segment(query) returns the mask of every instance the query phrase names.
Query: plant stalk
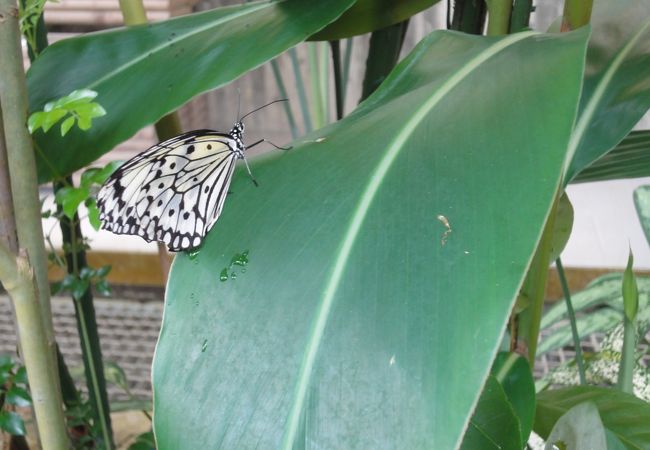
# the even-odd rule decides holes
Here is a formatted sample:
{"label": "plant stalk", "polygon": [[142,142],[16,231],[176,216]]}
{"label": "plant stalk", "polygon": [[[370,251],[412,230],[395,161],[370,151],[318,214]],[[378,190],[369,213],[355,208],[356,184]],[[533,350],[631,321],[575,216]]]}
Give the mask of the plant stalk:
{"label": "plant stalk", "polygon": [[67,435],[60,391],[56,376],[56,368],[50,353],[47,348],[47,338],[42,321],[41,305],[38,300],[36,282],[26,252],[22,249],[18,257],[12,254],[4,244],[0,242],[0,280],[12,299],[18,324],[22,357],[26,368],[41,445],[44,450],[64,450],[69,448],[69,440]]}
{"label": "plant stalk", "polygon": [[289,50],[289,54],[292,65],[298,95],[305,129],[306,134],[307,133],[313,130],[309,108],[305,88],[302,77],[296,49],[294,47]]}
{"label": "plant stalk", "polygon": [[487,12],[486,2],[473,0],[456,0],[454,3],[454,8],[450,29],[478,35],[483,34],[484,25]]}
{"label": "plant stalk", "polygon": [[330,41],[333,64],[334,82],[335,88],[336,112],[336,116],[337,120],[342,119],[344,114],[344,89],[342,83],[343,79],[340,46],[340,40]]}
{"label": "plant stalk", "polygon": [[561,194],[559,188],[544,227],[541,238],[532,260],[525,280],[522,287],[522,294],[530,300],[530,306],[520,314],[519,327],[519,333],[527,350],[527,357],[532,366],[535,359],[543,309],[546,285],[552,247],[552,240],[558,202]]}
{"label": "plant stalk", "polygon": [[577,327],[575,313],[572,305],[571,296],[567,281],[561,260],[558,256],[556,260],[556,267],[566,304],[567,312],[570,324],[575,351],[575,357],[578,368],[579,377],[581,385],[586,385],[586,377],[580,339]]}
{"label": "plant stalk", "polygon": [[593,0],[565,0],[562,23],[561,28],[561,32],[572,31],[590,23],[593,4]]}
{"label": "plant stalk", "polygon": [[311,110],[315,129],[319,129],[325,124],[323,98],[321,91],[321,78],[322,74],[319,68],[319,60],[318,56],[319,50],[319,42],[307,42],[307,52],[311,95]]}
{"label": "plant stalk", "polygon": [[[81,346],[84,369],[93,419],[93,424],[100,434],[104,448],[114,448],[109,404],[104,373],[103,361],[94,305],[94,299],[90,286],[79,298],[74,298],[75,313]],[[68,273],[79,277],[81,269],[88,266],[78,214],[71,219],[61,213],[60,227],[64,244],[64,254]],[[53,188],[57,191],[65,186],[72,186],[73,182],[70,176],[64,181],[55,183]]]}
{"label": "plant stalk", "polygon": [[342,76],[342,95],[344,103],[347,96],[347,89],[348,83],[351,64],[352,53],[354,38],[350,36],[346,42],[345,54],[343,63]]}
{"label": "plant stalk", "polygon": [[0,64],[0,103],[3,113],[5,141],[10,177],[11,191],[14,205],[21,205],[15,211],[15,222],[22,225],[17,228],[18,246],[27,250],[37,284],[37,292],[47,345],[47,351],[55,364],[55,345],[52,321],[47,268],[47,255],[44,244],[34,151],[31,139],[26,126],[28,106],[26,84],[20,42],[20,33],[18,23],[18,8],[15,0],[0,0],[0,14],[4,19],[0,21],[0,54],[3,60]]}
{"label": "plant stalk", "polygon": [[408,20],[374,31],[371,35],[362,89],[361,101],[365,100],[371,93],[375,91],[388,75],[398,62],[401,49],[408,26]]}
{"label": "plant stalk", "polygon": [[[277,60],[276,58],[271,61],[271,66],[272,70],[277,86],[281,98],[288,98],[287,92]],[[282,102],[285,113],[286,114],[292,137],[292,139],[296,139],[298,135],[298,131],[292,111],[289,102]]]}
{"label": "plant stalk", "polygon": [[636,361],[636,338],[637,322],[636,318],[632,322],[626,315],[624,318],[624,335],[621,359],[619,370],[617,386],[620,390],[634,395],[633,382],[633,378]]}
{"label": "plant stalk", "polygon": [[533,7],[532,0],[514,0],[510,22],[510,33],[514,33],[522,31],[529,28],[529,24],[531,12]]}
{"label": "plant stalk", "polygon": [[488,17],[487,36],[495,36],[508,34],[510,27],[510,20],[512,8],[512,0],[486,0],[488,8]]}
{"label": "plant stalk", "polygon": [[0,244],[3,244],[12,254],[17,254],[18,250],[17,245],[17,238],[16,225],[14,219],[14,209],[11,194],[7,157],[4,135],[4,130],[2,116],[2,109],[0,106]]}
{"label": "plant stalk", "polygon": [[[147,23],[146,10],[142,0],[120,0],[119,3],[125,25],[130,26],[143,24]],[[163,141],[182,133],[182,128],[178,114],[174,111],[162,117],[159,121],[154,124],[159,141]],[[169,254],[164,244],[158,243],[158,254],[164,282],[166,283],[170,272],[172,258]]]}

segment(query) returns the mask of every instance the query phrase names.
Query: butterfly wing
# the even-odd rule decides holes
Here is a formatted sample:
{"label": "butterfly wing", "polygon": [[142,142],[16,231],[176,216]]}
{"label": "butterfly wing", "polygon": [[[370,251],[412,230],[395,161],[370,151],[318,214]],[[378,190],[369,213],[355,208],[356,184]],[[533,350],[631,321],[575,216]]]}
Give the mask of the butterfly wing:
{"label": "butterfly wing", "polygon": [[237,157],[235,150],[236,143],[229,135],[207,130],[197,130],[173,138],[156,145],[125,163],[107,180],[98,193],[98,205],[103,228],[118,234],[131,234],[140,236],[149,241],[163,241],[172,252],[198,247],[209,230],[219,217],[225,200]]}

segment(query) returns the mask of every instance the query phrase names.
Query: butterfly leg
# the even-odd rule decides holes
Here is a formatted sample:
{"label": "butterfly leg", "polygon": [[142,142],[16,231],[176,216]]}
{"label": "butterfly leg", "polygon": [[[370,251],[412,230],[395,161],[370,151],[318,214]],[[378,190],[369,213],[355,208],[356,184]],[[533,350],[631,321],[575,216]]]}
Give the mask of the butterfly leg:
{"label": "butterfly leg", "polygon": [[258,183],[252,174],[248,162],[246,158],[243,158],[247,171],[252,181],[257,188],[259,185]]}

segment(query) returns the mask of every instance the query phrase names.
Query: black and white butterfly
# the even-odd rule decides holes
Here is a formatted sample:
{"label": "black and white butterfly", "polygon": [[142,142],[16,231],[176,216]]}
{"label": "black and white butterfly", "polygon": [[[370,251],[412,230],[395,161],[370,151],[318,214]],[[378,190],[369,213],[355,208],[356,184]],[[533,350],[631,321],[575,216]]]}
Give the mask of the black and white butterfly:
{"label": "black and white butterfly", "polygon": [[102,186],[97,196],[97,203],[103,228],[117,234],[137,235],[148,241],[160,241],[165,243],[170,251],[180,251],[199,247],[205,236],[220,216],[237,160],[242,159],[251,178],[256,185],[244,154],[245,150],[266,141],[262,139],[246,147],[243,142],[244,125],[242,121],[248,115],[268,105],[264,105],[240,118],[228,133],[211,130],[195,130],[177,136],[153,146],[147,150],[124,163]]}

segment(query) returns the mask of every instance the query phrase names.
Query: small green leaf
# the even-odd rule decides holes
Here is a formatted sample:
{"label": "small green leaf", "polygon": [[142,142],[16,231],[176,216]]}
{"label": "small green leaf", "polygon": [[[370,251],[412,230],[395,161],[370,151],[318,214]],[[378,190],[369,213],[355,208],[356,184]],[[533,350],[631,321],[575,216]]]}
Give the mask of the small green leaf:
{"label": "small green leaf", "polygon": [[102,279],[95,284],[95,287],[98,293],[105,296],[110,296],[111,294],[111,290],[110,285],[107,281]]}
{"label": "small green leaf", "polygon": [[638,288],[633,270],[633,255],[631,249],[630,250],[627,266],[623,278],[623,289],[622,287],[625,316],[632,322],[635,320],[638,309],[639,297]]}
{"label": "small green leaf", "polygon": [[95,230],[99,230],[101,227],[100,213],[98,208],[96,204],[96,200],[93,198],[88,198],[85,203],[88,211],[88,220]]}
{"label": "small green leaf", "polygon": [[123,161],[112,161],[102,168],[92,168],[88,169],[83,173],[81,177],[81,181],[80,185],[85,187],[89,187],[93,184],[102,185],[108,178],[111,175],[123,164]]}
{"label": "small green leaf", "polygon": [[87,280],[76,279],[70,288],[72,296],[76,300],[80,300],[89,287],[89,281]]}
{"label": "small green leaf", "polygon": [[46,112],[41,126],[45,133],[61,119],[69,113],[63,109],[55,109],[48,112]]}
{"label": "small green leaf", "polygon": [[43,123],[47,116],[47,113],[40,111],[34,113],[29,116],[28,123],[28,129],[31,134],[40,127]]}
{"label": "small green leaf", "polygon": [[111,383],[119,387],[128,392],[128,383],[126,375],[123,369],[119,365],[114,362],[110,361],[104,361],[104,371],[105,377],[107,382]]}
{"label": "small green leaf", "polygon": [[83,280],[87,280],[91,278],[95,275],[95,271],[92,268],[88,267],[84,267],[80,270],[79,277],[79,278]]}
{"label": "small green leaf", "polygon": [[61,127],[61,136],[65,136],[75,123],[75,116],[71,116],[62,122]]}
{"label": "small green leaf", "polygon": [[3,384],[11,377],[11,373],[14,367],[13,359],[8,355],[0,355],[0,389]]}
{"label": "small green leaf", "polygon": [[76,90],[67,95],[45,105],[45,111],[58,108],[69,110],[73,109],[76,106],[90,102],[97,96],[97,92],[86,89],[79,89],[81,90]]}
{"label": "small green leaf", "polygon": [[106,114],[106,112],[103,107],[97,103],[89,103],[81,105],[74,108],[75,112],[81,117],[87,117],[89,118],[100,117]]}
{"label": "small green leaf", "polygon": [[105,265],[101,267],[96,271],[96,276],[102,278],[103,278],[108,275],[109,272],[111,271],[112,267],[111,265]]}
{"label": "small green leaf", "polygon": [[0,429],[1,429],[12,435],[18,435],[22,436],[26,433],[23,419],[17,413],[8,411],[0,411]]}
{"label": "small green leaf", "polygon": [[77,188],[71,187],[65,187],[58,190],[55,196],[55,200],[62,208],[64,213],[68,218],[72,219],[77,211],[79,205],[87,199],[89,195],[89,189],[82,187]]}
{"label": "small green leaf", "polygon": [[128,450],[154,450],[156,449],[154,436],[152,431],[149,431],[140,435],[136,438],[135,442],[129,446]]}
{"label": "small green leaf", "polygon": [[78,127],[82,130],[87,130],[91,128],[92,124],[92,118],[88,116],[79,116],[78,119]]}
{"label": "small green leaf", "polygon": [[13,386],[7,391],[5,399],[7,403],[15,405],[19,407],[25,407],[31,405],[32,401],[30,394],[23,388],[17,386]]}
{"label": "small green leaf", "polygon": [[19,367],[14,377],[14,383],[19,384],[27,385],[28,381],[26,369],[24,366],[20,366],[22,367]]}

